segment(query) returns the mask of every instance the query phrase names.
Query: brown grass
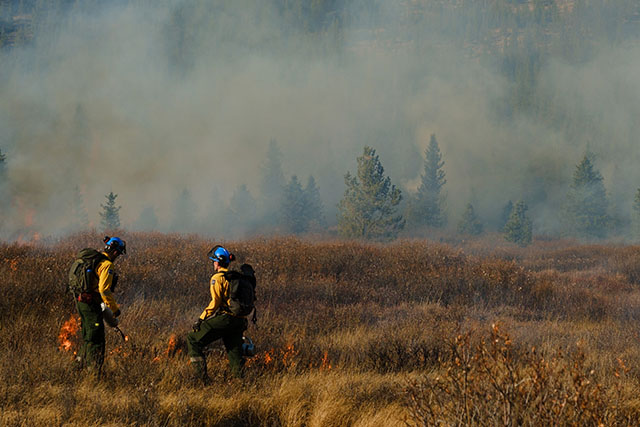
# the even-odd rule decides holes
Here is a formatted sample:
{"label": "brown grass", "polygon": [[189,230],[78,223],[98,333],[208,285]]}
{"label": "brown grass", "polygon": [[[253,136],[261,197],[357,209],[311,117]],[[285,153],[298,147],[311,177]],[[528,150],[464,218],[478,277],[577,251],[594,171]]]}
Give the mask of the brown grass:
{"label": "brown grass", "polygon": [[258,328],[251,326],[248,332],[258,346],[258,354],[249,361],[245,381],[229,378],[226,357],[220,344],[212,344],[208,357],[213,386],[193,387],[183,341],[190,326],[208,302],[208,281],[211,271],[205,254],[214,243],[192,236],[135,233],[125,236],[131,252],[115,264],[121,276],[116,295],[123,308],[122,328],[130,338],[126,343],[108,329],[104,378],[98,383],[72,369],[72,352],[59,349],[58,334],[74,311],[71,298],[63,292],[68,267],[77,249],[98,244],[100,235],[83,234],[56,241],[25,245],[0,244],[1,297],[0,302],[0,425],[274,425],[278,426],[387,425],[636,425],[640,420],[640,402],[637,397],[640,358],[637,322],[640,312],[638,246],[579,245],[574,242],[539,241],[526,249],[481,239],[452,246],[425,241],[402,241],[387,245],[338,241],[309,241],[286,238],[224,242],[242,262],[250,262],[258,273]]}

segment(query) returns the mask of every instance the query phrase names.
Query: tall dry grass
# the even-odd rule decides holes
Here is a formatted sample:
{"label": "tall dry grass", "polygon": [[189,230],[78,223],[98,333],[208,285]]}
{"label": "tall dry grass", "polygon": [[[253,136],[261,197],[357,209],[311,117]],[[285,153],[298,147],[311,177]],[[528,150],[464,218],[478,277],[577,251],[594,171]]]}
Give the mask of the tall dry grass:
{"label": "tall dry grass", "polygon": [[208,358],[213,385],[203,388],[192,384],[183,341],[192,323],[209,300],[208,279],[212,272],[205,254],[214,243],[195,236],[133,233],[125,236],[130,252],[115,263],[121,277],[115,294],[123,309],[121,328],[130,338],[124,343],[116,332],[107,330],[107,355],[103,378],[98,382],[72,368],[73,351],[59,350],[58,336],[64,322],[74,314],[73,301],[64,292],[68,266],[78,249],[100,243],[100,236],[88,233],[59,240],[26,245],[0,244],[0,343],[0,425],[239,425],[315,426],[348,425],[542,425],[550,421],[566,425],[636,425],[640,420],[640,403],[636,396],[640,357],[637,322],[640,311],[637,264],[639,247],[537,243],[525,249],[478,240],[454,247],[426,241],[403,241],[386,245],[352,242],[266,238],[223,243],[243,262],[250,262],[258,272],[258,326],[247,331],[257,344],[258,354],[247,363],[247,377],[241,382],[228,376],[226,357],[220,344],[211,345]]}

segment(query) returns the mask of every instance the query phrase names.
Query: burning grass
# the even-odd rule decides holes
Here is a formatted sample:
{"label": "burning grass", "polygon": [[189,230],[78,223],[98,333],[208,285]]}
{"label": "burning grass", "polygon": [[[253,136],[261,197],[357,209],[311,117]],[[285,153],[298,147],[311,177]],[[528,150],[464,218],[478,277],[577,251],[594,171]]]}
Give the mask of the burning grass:
{"label": "burning grass", "polygon": [[[70,351],[76,346],[78,339],[78,332],[80,328],[80,320],[79,316],[72,315],[68,320],[64,322],[61,328],[58,336],[59,346],[59,350]],[[76,351],[73,352],[76,354]]]}
{"label": "burning grass", "polygon": [[137,234],[124,236],[132,250],[115,264],[121,277],[115,297],[123,308],[121,327],[129,340],[107,327],[107,353],[104,377],[99,383],[74,370],[72,359],[77,347],[77,319],[71,298],[63,292],[68,265],[77,249],[100,242],[100,235],[81,234],[58,242],[0,245],[0,269],[3,297],[0,301],[0,339],[5,349],[0,355],[0,425],[96,424],[145,425],[299,425],[546,424],[551,420],[561,424],[637,424],[640,420],[640,405],[635,397],[640,375],[640,349],[637,325],[640,303],[635,266],[640,250],[635,247],[537,243],[528,248],[482,246],[481,240],[459,248],[423,241],[403,241],[388,245],[335,241],[310,242],[293,239],[260,239],[224,243],[238,256],[238,263],[251,262],[258,274],[258,328],[251,326],[247,332],[256,344],[257,354],[247,363],[247,377],[243,382],[230,378],[222,344],[212,344],[207,355],[213,386],[204,388],[192,385],[184,338],[209,298],[207,282],[211,272],[205,255],[212,243],[192,236]]}

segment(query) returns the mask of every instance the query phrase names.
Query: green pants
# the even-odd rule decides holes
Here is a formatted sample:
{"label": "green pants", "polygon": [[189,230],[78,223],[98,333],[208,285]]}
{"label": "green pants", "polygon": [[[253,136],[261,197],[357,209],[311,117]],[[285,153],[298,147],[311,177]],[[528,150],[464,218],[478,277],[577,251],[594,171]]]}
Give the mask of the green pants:
{"label": "green pants", "polygon": [[210,317],[203,321],[199,331],[189,333],[187,337],[188,351],[190,359],[196,370],[198,375],[206,376],[206,367],[204,349],[207,345],[218,339],[222,338],[227,354],[231,370],[234,376],[239,377],[243,375],[244,358],[242,353],[243,333],[247,328],[248,323],[246,319],[232,316],[227,314],[221,314],[219,315]]}
{"label": "green pants", "polygon": [[96,304],[88,304],[80,301],[76,301],[76,306],[81,319],[82,344],[79,355],[84,365],[91,369],[95,369],[99,376],[103,364],[105,352],[105,332],[101,307]]}

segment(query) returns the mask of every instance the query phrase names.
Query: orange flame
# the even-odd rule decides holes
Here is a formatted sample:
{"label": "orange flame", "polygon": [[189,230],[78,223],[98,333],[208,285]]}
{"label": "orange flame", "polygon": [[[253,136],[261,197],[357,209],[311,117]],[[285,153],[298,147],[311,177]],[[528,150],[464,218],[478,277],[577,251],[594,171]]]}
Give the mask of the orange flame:
{"label": "orange flame", "polygon": [[256,363],[258,364],[262,363],[265,367],[269,366],[278,367],[283,367],[289,369],[296,367],[298,363],[297,357],[299,352],[292,343],[286,345],[284,349],[280,349],[272,348],[264,352],[260,352],[256,357],[248,359],[247,363],[251,365]]}
{"label": "orange flame", "polygon": [[323,356],[322,359],[320,369],[323,370],[331,370],[332,367],[329,361],[328,355],[328,351],[325,351]]}
{"label": "orange flame", "polygon": [[295,349],[293,344],[288,344],[286,347],[285,351],[283,353],[283,365],[286,367],[294,367],[297,363],[294,359],[296,355],[297,355],[299,351]]}
{"label": "orange flame", "polygon": [[173,334],[169,337],[169,339],[167,349],[165,350],[164,355],[168,357],[173,356],[177,353],[182,352],[180,351],[182,350],[177,348],[178,343],[178,339],[177,335]]}
{"label": "orange flame", "polygon": [[178,338],[176,334],[171,334],[168,341],[167,347],[164,351],[162,355],[155,356],[152,360],[153,362],[157,362],[165,358],[170,358],[182,352],[182,349],[178,348]]}
{"label": "orange flame", "polygon": [[80,326],[80,319],[78,316],[72,315],[68,320],[64,322],[62,326],[58,338],[59,344],[59,350],[70,351],[74,347],[77,340],[76,336]]}
{"label": "orange flame", "polygon": [[[125,345],[125,343],[121,343],[108,352],[110,356],[116,356],[120,358],[127,358],[131,356],[132,354],[131,349],[127,348]],[[125,342],[128,341],[126,336],[125,338]]]}

